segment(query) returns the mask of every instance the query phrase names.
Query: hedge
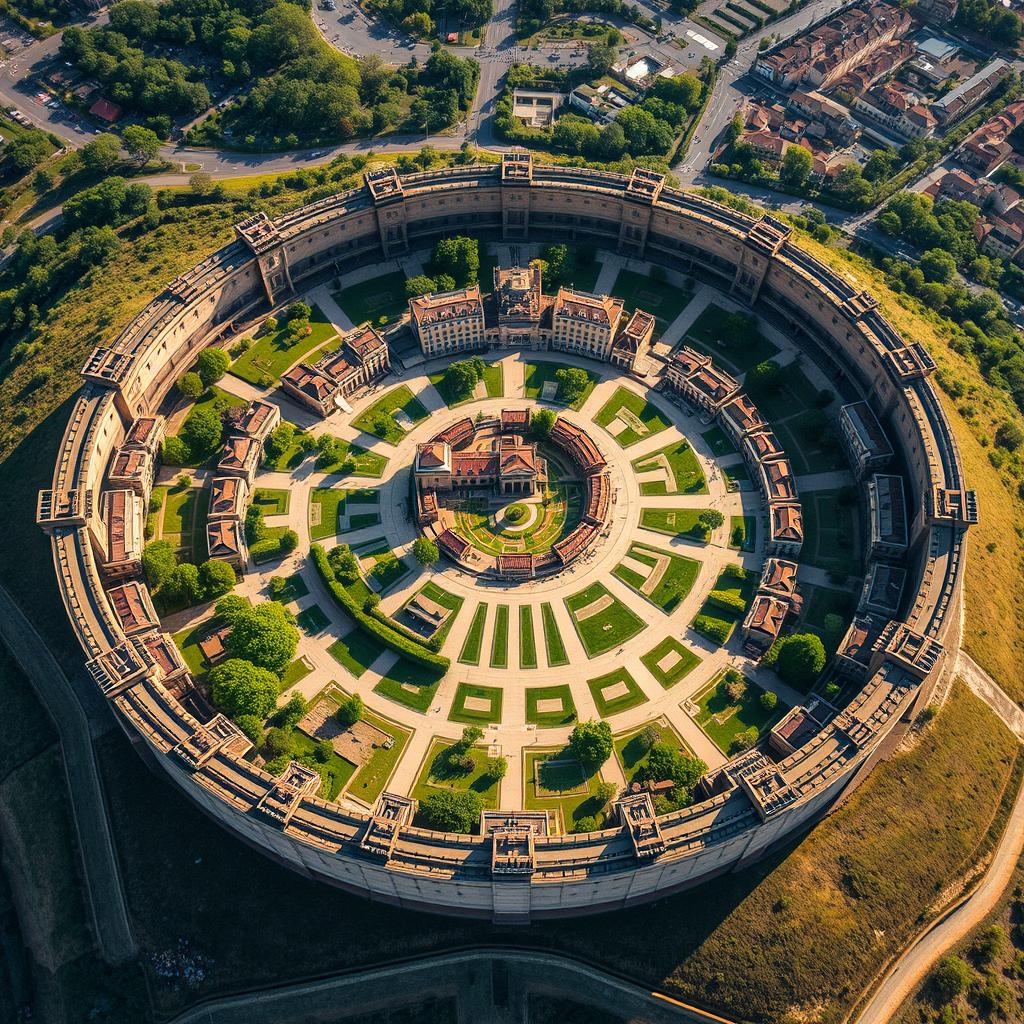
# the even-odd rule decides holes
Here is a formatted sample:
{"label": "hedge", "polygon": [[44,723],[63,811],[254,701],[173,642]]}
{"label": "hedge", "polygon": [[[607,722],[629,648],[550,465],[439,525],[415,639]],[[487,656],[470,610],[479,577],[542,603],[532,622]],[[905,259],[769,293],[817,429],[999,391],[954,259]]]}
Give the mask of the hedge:
{"label": "hedge", "polygon": [[401,625],[389,619],[385,621],[372,614],[367,613],[346,588],[338,582],[321,545],[313,544],[310,549],[310,554],[325,584],[338,602],[362,629],[391,649],[417,663],[447,672],[450,667],[450,660],[446,657],[432,652]]}
{"label": "hedge", "polygon": [[735,624],[705,615],[697,615],[692,624],[693,629],[720,644],[724,644],[728,639]]}
{"label": "hedge", "polygon": [[740,615],[744,614],[746,610],[746,601],[739,595],[728,591],[712,590],[708,595],[707,601],[711,604],[733,613]]}

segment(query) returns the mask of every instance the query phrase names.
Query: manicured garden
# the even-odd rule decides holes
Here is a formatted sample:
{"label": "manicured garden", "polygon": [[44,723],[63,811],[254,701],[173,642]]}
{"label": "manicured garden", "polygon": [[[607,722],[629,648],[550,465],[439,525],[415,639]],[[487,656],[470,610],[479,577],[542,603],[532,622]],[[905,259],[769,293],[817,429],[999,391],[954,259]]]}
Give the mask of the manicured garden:
{"label": "manicured garden", "polygon": [[268,331],[265,326],[255,337],[252,345],[235,359],[229,370],[233,375],[255,386],[271,386],[279,383],[282,374],[309,353],[325,344],[337,335],[336,329],[319,307],[314,305],[309,320],[310,334],[295,336],[286,322],[281,322],[277,328]]}
{"label": "manicured garden", "polygon": [[[310,493],[309,520],[310,539],[314,542],[381,523],[378,511],[366,511],[366,507],[379,507],[380,492],[371,488],[348,489],[336,487],[313,488]],[[363,508],[363,511],[352,511],[353,508]]]}
{"label": "manicured garden", "polygon": [[638,474],[658,473],[660,477],[640,481],[640,494],[646,496],[656,496],[686,494],[708,494],[705,476],[688,442],[682,440],[657,451],[633,460],[632,467]]}
{"label": "manicured garden", "polygon": [[729,695],[725,687],[726,669],[721,672],[692,699],[698,710],[694,720],[723,753],[728,755],[738,737],[750,731],[752,737],[755,730],[758,738],[763,736],[787,709],[780,701],[771,709],[764,707],[761,697],[765,691],[743,676],[743,694],[737,698]]}
{"label": "manicured garden", "polygon": [[701,543],[707,543],[707,535],[699,522],[699,517],[707,509],[661,508],[645,508],[641,510],[640,524],[642,528],[673,537],[684,538]]}
{"label": "manicured garden", "polygon": [[602,583],[595,582],[580,592],[565,599],[565,604],[570,613],[574,626],[588,657],[594,658],[624,643],[647,627],[647,623],[617,598],[612,595]]}
{"label": "manicured garden", "polygon": [[801,562],[842,576],[857,575],[860,569],[862,546],[861,531],[855,496],[851,489],[842,488],[800,492],[804,528],[804,542],[801,552]]}
{"label": "manicured garden", "polygon": [[646,600],[669,613],[684,599],[693,587],[700,569],[700,563],[693,559],[678,555],[641,543],[633,543],[628,550],[627,559],[616,566],[613,571],[614,575]]}
{"label": "manicured garden", "polygon": [[668,689],[677,683],[692,671],[702,660],[698,655],[684,645],[673,636],[669,635],[662,639],[654,649],[641,656],[641,662],[662,687]]}
{"label": "manicured garden", "polygon": [[486,603],[481,600],[477,605],[458,658],[459,663],[478,666],[482,651],[482,642],[488,607]]}
{"label": "manicured garden", "polygon": [[509,606],[501,603],[496,609],[489,664],[491,668],[506,668],[508,663]]}
{"label": "manicured garden", "polygon": [[390,444],[397,444],[406,433],[407,427],[400,424],[396,418],[395,413],[401,413],[413,426],[428,417],[427,411],[420,401],[414,396],[407,385],[402,384],[382,396],[352,420],[352,428],[377,437]]}
{"label": "manicured garden", "polygon": [[438,392],[446,404],[452,409],[474,401],[502,397],[504,392],[502,367],[500,363],[489,363],[484,366],[482,382],[484,386],[485,396],[478,397],[472,394],[467,396],[456,394],[450,386],[445,370],[428,374],[428,379]]}
{"label": "manicured garden", "polygon": [[398,703],[403,704],[417,711],[424,713],[429,709],[444,673],[441,669],[417,663],[404,656],[400,656],[374,687],[374,692]]}
{"label": "manicured garden", "polygon": [[602,780],[598,770],[589,775],[568,747],[528,750],[524,757],[524,808],[529,809],[548,810],[552,820],[552,832],[572,832],[580,820],[601,817],[605,805],[595,793]]}
{"label": "manicured garden", "polygon": [[648,700],[639,685],[628,670],[623,667],[586,681],[600,715],[604,718],[629,709]]}
{"label": "manicured garden", "polygon": [[742,340],[735,343],[727,343],[723,338],[723,334],[730,337],[733,332],[726,327],[730,314],[719,306],[711,304],[700,315],[689,330],[684,343],[695,349],[706,353],[728,370],[742,373],[761,362],[769,359],[778,354],[778,348],[764,337],[754,324],[744,332]]}
{"label": "manicured garden", "polygon": [[525,692],[526,700],[526,721],[541,728],[554,728],[566,726],[575,721],[577,713],[570,686],[562,684],[535,687],[527,687]]}
{"label": "manicured garden", "polygon": [[657,317],[657,330],[662,333],[683,311],[693,298],[693,289],[654,280],[649,275],[621,268],[610,291],[614,295],[623,299],[626,310],[631,312],[639,308]]}
{"label": "manicured garden", "polygon": [[548,602],[542,602],[541,607],[541,615],[547,661],[549,667],[560,667],[568,664],[568,657],[552,607]]}
{"label": "manicured garden", "polygon": [[649,730],[658,736],[656,743],[665,744],[675,749],[688,753],[681,739],[674,729],[665,720],[656,720],[615,736],[613,740],[614,752],[628,784],[632,783],[637,775],[647,764],[653,744],[648,743],[646,734]]}
{"label": "manicured garden", "polygon": [[503,690],[499,687],[484,686],[462,682],[458,685],[448,717],[452,721],[469,724],[482,725],[501,722]]}
{"label": "manicured garden", "polygon": [[367,321],[379,326],[382,317],[387,321],[398,319],[408,308],[405,287],[406,277],[404,273],[395,271],[344,288],[337,292],[332,293],[332,297],[346,314],[354,325],[359,326]]}
{"label": "manicured garden", "polygon": [[538,666],[533,610],[531,605],[521,605],[519,609],[519,664],[521,669],[534,669]]}
{"label": "manicured garden", "polygon": [[382,653],[385,649],[381,643],[363,630],[357,627],[330,645],[328,651],[332,657],[358,679]]}
{"label": "manicured garden", "polygon": [[260,508],[265,516],[285,515],[289,511],[290,503],[290,491],[286,489],[266,488],[261,487],[256,489],[253,496],[253,504]]}
{"label": "manicured garden", "polygon": [[[545,361],[532,361],[524,364],[524,392],[527,398],[548,401],[563,405],[567,404],[559,398],[557,393],[551,398],[543,398],[544,384],[549,383],[552,390],[558,386],[556,375],[557,371],[571,365]],[[577,399],[570,404],[569,408],[576,410],[580,409],[587,399],[600,379],[599,375],[588,369],[583,369],[589,379],[588,385]]]}
{"label": "manicured garden", "polygon": [[713,642],[720,645],[727,642],[737,623],[741,621],[752,598],[758,582],[756,574],[747,571],[736,565],[729,565],[722,570],[713,587],[691,624],[691,628]]}
{"label": "manicured garden", "polygon": [[670,423],[651,402],[627,388],[619,386],[611,397],[594,417],[594,422],[608,430],[613,435],[620,446],[626,448],[660,432],[668,428]]}
{"label": "manicured garden", "polygon": [[473,791],[481,800],[485,808],[497,809],[500,783],[488,775],[487,751],[479,747],[470,747],[465,755],[473,760],[473,767],[468,772],[454,768],[448,755],[449,748],[458,741],[439,738],[435,738],[428,749],[420,772],[410,794],[421,803],[438,790]]}

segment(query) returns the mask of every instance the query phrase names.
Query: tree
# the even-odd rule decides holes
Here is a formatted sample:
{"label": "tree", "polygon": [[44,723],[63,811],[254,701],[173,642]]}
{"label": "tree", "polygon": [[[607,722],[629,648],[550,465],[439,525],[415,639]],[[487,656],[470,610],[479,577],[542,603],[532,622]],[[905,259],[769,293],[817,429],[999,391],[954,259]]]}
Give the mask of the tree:
{"label": "tree", "polygon": [[271,672],[243,659],[235,657],[223,661],[210,670],[208,677],[214,702],[232,718],[242,715],[253,715],[260,719],[266,718],[276,707],[279,684],[277,677]]}
{"label": "tree", "polygon": [[570,736],[569,744],[573,752],[587,770],[597,769],[610,757],[613,747],[612,734],[609,724],[604,721],[591,720],[577,723]]}
{"label": "tree", "polygon": [[636,772],[635,779],[640,782],[657,782],[672,781],[678,791],[675,795],[678,800],[689,800],[693,788],[702,775],[707,771],[707,765],[701,759],[684,754],[680,749],[664,742],[658,742],[651,747],[646,763]]}
{"label": "tree", "polygon": [[261,720],[257,716],[249,714],[244,714],[236,717],[235,723],[242,731],[251,742],[257,745],[261,745],[263,741],[263,729]]}
{"label": "tree", "polygon": [[943,249],[936,248],[924,252],[919,259],[918,266],[927,281],[947,284],[955,279],[957,272],[957,266],[955,258],[948,252]]}
{"label": "tree", "polygon": [[55,183],[55,177],[51,172],[45,169],[39,169],[33,177],[33,188],[36,193],[40,195],[52,189]]}
{"label": "tree", "polygon": [[729,701],[733,704],[739,704],[743,699],[746,694],[747,688],[746,682],[740,673],[732,669],[728,669],[720,685]]}
{"label": "tree", "polygon": [[193,563],[179,563],[165,582],[162,591],[172,598],[186,605],[196,604],[203,596],[203,589],[200,581],[198,569]]}
{"label": "tree", "polygon": [[177,560],[174,548],[168,541],[158,540],[150,543],[145,546],[142,557],[142,570],[148,586],[155,592],[163,586],[171,576],[177,565]]}
{"label": "tree", "polygon": [[483,736],[483,731],[478,727],[469,725],[464,727],[460,739],[453,745],[453,749],[458,749],[461,751],[467,751],[480,741]]}
{"label": "tree", "polygon": [[1005,421],[997,427],[995,434],[995,445],[1010,451],[1017,451],[1024,442],[1024,431],[1019,424],[1012,421]]}
{"label": "tree", "polygon": [[446,832],[469,834],[477,827],[483,807],[482,799],[477,793],[467,790],[443,789],[426,797],[420,804],[420,815],[428,828]]}
{"label": "tree", "polygon": [[183,397],[192,400],[196,400],[203,394],[205,389],[199,374],[193,371],[188,371],[178,378],[176,385],[178,390]]}
{"label": "tree", "polygon": [[440,557],[439,549],[435,542],[426,537],[420,537],[413,543],[413,554],[417,561],[424,567],[428,567],[437,563]]}
{"label": "tree", "polygon": [[293,303],[289,306],[286,312],[286,319],[290,322],[296,320],[308,322],[312,315],[312,308],[305,302],[300,300]]}
{"label": "tree", "polygon": [[194,172],[189,179],[189,187],[190,191],[193,195],[202,197],[208,195],[214,187],[212,175],[208,172]]}
{"label": "tree", "polygon": [[508,765],[508,761],[506,757],[485,758],[482,764],[482,776],[494,782],[497,782],[503,779],[507,773]]}
{"label": "tree", "polygon": [[343,728],[348,728],[363,718],[365,709],[363,699],[357,694],[352,694],[340,699],[336,713],[336,719]]}
{"label": "tree", "polygon": [[304,697],[299,693],[295,693],[289,699],[277,716],[283,726],[291,728],[295,726],[303,717],[306,713],[308,707],[308,703]]}
{"label": "tree", "polygon": [[784,183],[798,187],[804,185],[808,179],[813,166],[813,157],[810,151],[798,145],[791,145],[785,152],[779,172],[779,180]]}
{"label": "tree", "polygon": [[827,658],[821,639],[814,633],[797,633],[785,638],[780,645],[776,665],[776,671],[784,680],[795,688],[804,691],[808,690],[823,670]]}
{"label": "tree", "polygon": [[477,239],[460,236],[439,240],[435,247],[430,269],[436,274],[447,274],[453,278],[457,286],[464,286],[476,282],[479,274],[479,245]]}
{"label": "tree", "polygon": [[705,536],[724,525],[725,519],[723,513],[716,509],[708,509],[700,513],[698,517],[698,524]]}
{"label": "tree", "polygon": [[294,658],[298,640],[298,631],[291,616],[281,604],[272,601],[262,603],[236,615],[226,642],[227,648],[236,656],[277,674],[281,675]]}
{"label": "tree", "polygon": [[121,141],[115,134],[105,133],[97,136],[83,147],[81,154],[84,168],[92,174],[104,174],[110,171],[120,160]]}
{"label": "tree", "polygon": [[556,371],[555,378],[558,385],[558,393],[561,401],[568,405],[572,405],[583,396],[591,382],[587,371],[577,367],[562,367]]}
{"label": "tree", "polygon": [[768,711],[774,710],[777,705],[778,699],[777,694],[772,691],[763,691],[760,697],[760,702],[763,708]]}
{"label": "tree", "polygon": [[205,599],[210,600],[226,594],[235,586],[236,578],[234,569],[225,562],[213,559],[209,559],[202,564],[199,569],[199,579]]}
{"label": "tree", "polygon": [[344,585],[353,584],[361,575],[358,560],[348,545],[338,545],[328,553],[328,562],[335,574],[336,579]]}
{"label": "tree", "polygon": [[270,729],[266,734],[263,741],[264,750],[270,760],[281,757],[289,757],[293,751],[293,740],[290,730],[278,726]]}
{"label": "tree", "polygon": [[299,539],[297,532],[292,529],[286,529],[278,539],[278,549],[280,554],[283,555],[290,553],[296,549],[298,545]]}
{"label": "tree", "polygon": [[470,397],[482,375],[483,367],[482,361],[478,359],[456,360],[450,364],[445,372],[444,379],[445,385],[457,399]]}
{"label": "tree", "polygon": [[130,125],[124,129],[123,136],[124,145],[130,156],[141,166],[156,158],[160,150],[161,142],[156,133],[150,129],[139,125]]}
{"label": "tree", "polygon": [[555,424],[556,416],[552,410],[545,408],[540,408],[533,411],[530,421],[530,435],[535,440],[544,440],[549,436]]}
{"label": "tree", "polygon": [[213,347],[202,351],[197,358],[196,371],[204,387],[208,388],[218,381],[223,378],[229,367],[231,361],[229,355],[224,349]]}
{"label": "tree", "polygon": [[217,617],[228,623],[233,622],[236,616],[241,613],[248,610],[251,606],[250,602],[245,598],[239,595],[232,594],[225,597],[216,604],[215,611]]}
{"label": "tree", "polygon": [[207,407],[203,408],[194,408],[189,414],[181,427],[180,436],[187,447],[192,458],[198,461],[211,453],[220,443],[223,432],[223,427],[220,415],[214,408]]}
{"label": "tree", "polygon": [[595,798],[604,806],[608,804],[618,793],[618,788],[614,782],[600,782],[596,787],[594,793]]}
{"label": "tree", "polygon": [[434,279],[426,275],[417,275],[407,279],[405,284],[406,298],[413,298],[428,294],[436,290]]}
{"label": "tree", "polygon": [[776,361],[767,360],[757,364],[749,370],[745,379],[745,386],[749,392],[761,395],[777,392],[782,386],[782,369]]}
{"label": "tree", "polygon": [[608,73],[617,59],[617,50],[606,43],[597,42],[590,45],[588,49],[588,69],[593,77],[600,77]]}

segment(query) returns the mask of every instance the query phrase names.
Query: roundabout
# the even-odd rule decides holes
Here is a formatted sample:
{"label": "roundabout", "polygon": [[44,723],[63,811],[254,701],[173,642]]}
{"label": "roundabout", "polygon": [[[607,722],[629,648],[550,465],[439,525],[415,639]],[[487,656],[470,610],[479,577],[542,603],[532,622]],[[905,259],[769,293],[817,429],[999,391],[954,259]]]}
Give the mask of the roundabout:
{"label": "roundabout", "polygon": [[[446,188],[477,182],[444,231],[499,221],[493,296],[471,287],[423,299],[383,334],[349,319],[344,296],[423,265],[440,197],[425,181],[375,175],[357,195],[331,198],[276,225],[259,217],[238,226],[238,241],[168,289],[126,337],[93,353],[51,488],[40,496],[38,520],[51,537],[59,580],[93,678],[145,755],[222,823],[305,875],[396,902],[511,921],[601,909],[650,898],[750,862],[823,814],[929,694],[944,663],[949,612],[958,607],[961,537],[976,515],[921,349],[900,340],[863,295],[801,253],[784,228],[669,189],[646,171],[631,177],[540,168],[513,154],[498,168],[442,172]],[[177,438],[192,410],[172,389],[191,348],[262,336],[299,296],[311,310],[310,351],[255,385],[237,369],[218,384],[223,450],[186,473],[158,462],[160,437]],[[275,706],[257,717],[224,700],[225,663],[240,657],[240,626],[266,606],[295,640],[276,673]],[[598,203],[615,228],[573,221],[572,239],[601,248],[591,293],[564,287],[548,296],[522,256],[578,214],[550,207],[549,179],[572,201]],[[177,606],[142,572],[143,508],[151,508],[150,534],[186,559],[224,561],[240,573],[230,599]],[[776,640],[809,636],[828,656],[800,685],[771,659]],[[488,377],[468,399],[452,394],[444,373],[461,352],[487,351]],[[635,303],[639,279],[649,300],[666,288],[688,297],[669,321]],[[176,353],[158,372],[125,354],[139,335]],[[211,296],[218,312],[179,335],[165,333]],[[562,392],[567,368],[585,371],[571,397]],[[534,209],[536,233],[518,216]]]}

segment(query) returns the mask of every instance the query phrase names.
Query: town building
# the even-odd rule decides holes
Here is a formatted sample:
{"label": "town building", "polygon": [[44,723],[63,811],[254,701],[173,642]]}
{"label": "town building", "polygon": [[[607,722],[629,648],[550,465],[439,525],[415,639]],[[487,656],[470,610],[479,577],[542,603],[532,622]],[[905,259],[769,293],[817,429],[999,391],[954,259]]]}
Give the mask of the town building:
{"label": "town building", "polygon": [[573,89],[569,94],[569,105],[600,124],[610,123],[624,110],[631,106],[635,99],[635,94],[626,89],[607,82],[600,82],[595,85],[582,84]]}
{"label": "town building", "polygon": [[739,449],[748,435],[759,432],[767,428],[766,422],[750,398],[745,393],[741,393],[722,407],[719,413],[719,423],[734,445]]}
{"label": "town building", "polygon": [[785,559],[798,561],[804,537],[801,505],[797,502],[776,501],[768,505],[768,532],[767,553]]}
{"label": "town building", "polygon": [[629,373],[637,370],[640,360],[647,352],[651,343],[656,324],[656,317],[645,311],[637,309],[619,330],[614,339],[610,355],[610,362]]}
{"label": "town building", "polygon": [[966,165],[988,176],[1012,154],[1013,148],[1009,141],[1010,135],[1024,124],[1024,100],[1019,100],[1009,104],[1001,111],[966,137],[957,152],[959,159]]}
{"label": "town building", "polygon": [[998,57],[985,66],[961,84],[948,92],[931,105],[932,112],[943,126],[949,126],[964,118],[977,107],[1008,77],[1013,73],[1012,65]]}
{"label": "town building", "polygon": [[518,434],[502,435],[495,449],[454,450],[447,442],[430,441],[417,445],[414,470],[419,489],[423,491],[446,492],[460,490],[493,488],[499,494],[531,496],[547,481],[546,461],[538,453],[536,444],[525,442]]}
{"label": "town building", "polygon": [[504,347],[522,347],[535,349],[541,347],[541,318],[545,298],[542,291],[541,270],[540,265],[534,261],[528,268],[518,267],[507,269],[495,268],[493,274],[494,289],[493,293],[497,317],[498,344]]}

